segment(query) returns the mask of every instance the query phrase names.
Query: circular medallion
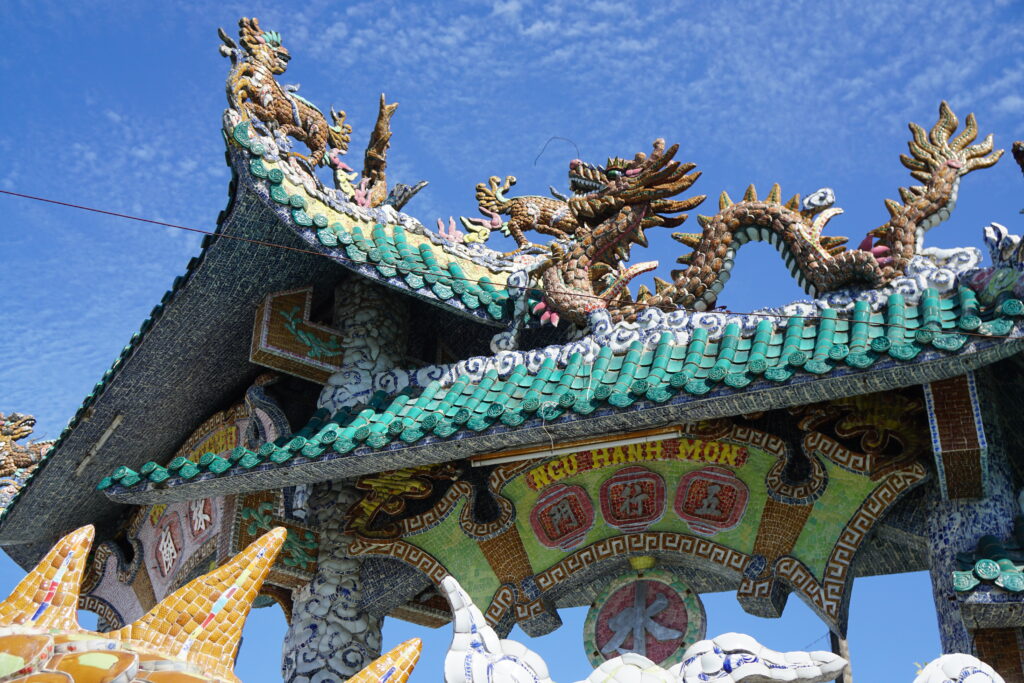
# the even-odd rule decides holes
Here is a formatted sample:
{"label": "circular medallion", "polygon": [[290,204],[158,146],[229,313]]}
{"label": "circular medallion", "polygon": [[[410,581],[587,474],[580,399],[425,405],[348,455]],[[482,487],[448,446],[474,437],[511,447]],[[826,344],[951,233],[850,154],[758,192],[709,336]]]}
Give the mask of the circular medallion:
{"label": "circular medallion", "polygon": [[616,578],[599,594],[588,612],[584,626],[584,644],[589,661],[596,668],[608,660],[613,659],[627,652],[637,652],[664,668],[680,662],[687,647],[704,638],[706,630],[706,619],[703,606],[698,596],[670,572],[662,570],[649,570],[640,575],[633,572]]}

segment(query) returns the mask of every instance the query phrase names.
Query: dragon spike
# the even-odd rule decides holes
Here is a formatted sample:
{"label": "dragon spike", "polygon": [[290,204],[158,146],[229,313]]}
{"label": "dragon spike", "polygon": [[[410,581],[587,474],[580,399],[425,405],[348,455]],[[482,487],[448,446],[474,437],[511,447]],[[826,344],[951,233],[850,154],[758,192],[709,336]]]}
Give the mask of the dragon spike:
{"label": "dragon spike", "polygon": [[694,208],[700,204],[705,197],[702,196],[688,198],[684,200],[657,200],[653,202],[651,206],[652,210],[661,213],[676,213]]}
{"label": "dragon spike", "polygon": [[904,204],[910,205],[922,196],[924,189],[922,186],[912,186],[908,188],[900,187],[899,192]]}
{"label": "dragon spike", "polygon": [[697,214],[697,218],[698,222],[701,228],[706,229],[713,219],[713,217],[704,215]]}
{"label": "dragon spike", "polygon": [[981,168],[987,168],[992,166],[999,161],[1004,152],[1002,149],[993,151],[993,137],[990,133],[981,143],[966,148],[965,153],[968,159],[966,166],[967,171],[970,171]]}
{"label": "dragon spike", "polygon": [[754,184],[750,184],[746,190],[744,194],[743,201],[752,202],[757,202],[758,200],[756,189]]}
{"label": "dragon spike", "polygon": [[413,638],[400,644],[368,665],[353,677],[348,679],[349,683],[380,683],[384,681],[391,683],[406,683],[419,659],[422,648],[422,641],[418,638]]}
{"label": "dragon spike", "polygon": [[684,213],[674,217],[661,217],[661,225],[665,227],[672,228],[682,225],[688,219],[688,214]]}
{"label": "dragon spike", "polygon": [[799,193],[793,196],[790,200],[786,202],[784,206],[789,209],[795,211],[799,211],[800,207],[801,197]]}
{"label": "dragon spike", "polygon": [[[690,265],[693,257],[696,252],[691,252],[677,257],[676,262],[683,265]],[[677,279],[676,278],[675,272],[683,272],[681,271],[673,271],[673,279]]]}
{"label": "dragon spike", "polygon": [[657,215],[651,215],[643,218],[640,223],[640,229],[645,230],[654,227],[659,227],[664,225],[666,221],[665,217]]}
{"label": "dragon spike", "polygon": [[108,638],[127,641],[140,648],[177,649],[180,657],[198,663],[220,662],[229,669],[236,656],[244,621],[287,536],[287,531],[281,526],[266,533],[221,567],[195,579],[165,598],[136,622],[107,634]]}
{"label": "dragon spike", "polygon": [[767,196],[765,202],[770,203],[777,204],[781,202],[781,188],[779,184],[775,182],[772,186]]}
{"label": "dragon spike", "polygon": [[932,143],[939,148],[947,146],[951,134],[955,131],[959,124],[958,119],[949,106],[947,102],[943,100],[940,104],[939,111],[939,119],[935,125],[931,130],[929,136]]}
{"label": "dragon spike", "polygon": [[637,295],[637,300],[641,302],[646,301],[651,298],[652,294],[648,287],[645,285],[641,285],[638,290]]}
{"label": "dragon spike", "polygon": [[723,191],[719,198],[719,209],[723,210],[733,205],[734,203],[731,199],[726,191]]}
{"label": "dragon spike", "polygon": [[916,144],[916,150],[925,150],[931,147],[927,134],[921,126],[911,121],[908,125],[913,137],[912,141],[908,141],[908,145],[915,157],[919,156],[915,149]]}
{"label": "dragon spike", "polygon": [[896,217],[903,211],[903,206],[897,202],[893,200],[889,199],[885,199],[884,202],[886,208],[892,218]]}
{"label": "dragon spike", "polygon": [[660,278],[654,276],[655,290],[656,294],[660,295],[667,289],[672,287],[671,283],[668,282]]}
{"label": "dragon spike", "polygon": [[912,171],[918,171],[925,170],[929,167],[925,162],[916,157],[909,156],[901,153],[899,156],[901,162],[904,166]]}
{"label": "dragon spike", "polygon": [[696,249],[701,241],[702,234],[692,233],[683,233],[672,233],[671,237],[677,241],[689,247]]}
{"label": "dragon spike", "polygon": [[913,171],[909,174],[915,179],[925,183],[929,182],[931,178],[931,174],[926,171]]}
{"label": "dragon spike", "polygon": [[819,242],[822,247],[831,253],[836,253],[836,251],[841,251],[845,249],[844,245],[848,242],[848,238],[841,236],[821,236]]}
{"label": "dragon spike", "polygon": [[949,145],[952,150],[961,151],[976,139],[978,131],[977,123],[973,113],[969,113],[965,119],[965,127],[957,136],[950,141]]}
{"label": "dragon spike", "polygon": [[66,630],[78,630],[77,610],[80,585],[88,556],[94,536],[94,527],[87,524],[60,539],[33,570],[29,572],[15,588],[7,599],[0,603],[0,623],[4,626],[15,625]]}

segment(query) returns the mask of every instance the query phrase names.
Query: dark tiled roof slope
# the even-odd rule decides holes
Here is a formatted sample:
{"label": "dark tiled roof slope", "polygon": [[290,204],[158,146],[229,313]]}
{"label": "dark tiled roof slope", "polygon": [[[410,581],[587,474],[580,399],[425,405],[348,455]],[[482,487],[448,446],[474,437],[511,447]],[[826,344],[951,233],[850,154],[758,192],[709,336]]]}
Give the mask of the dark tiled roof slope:
{"label": "dark tiled roof slope", "polygon": [[1018,300],[1004,301],[997,309],[982,314],[972,291],[962,287],[957,295],[941,300],[934,289],[926,290],[917,305],[908,305],[900,294],[891,295],[883,312],[872,312],[866,301],[858,301],[848,316],[826,309],[818,319],[793,318],[781,329],[768,319],[761,322],[752,336],[742,336],[738,324],[727,325],[719,338],[712,340],[704,329],[695,329],[686,344],[676,344],[672,333],[666,332],[652,349],[636,341],[620,354],[605,345],[591,363],[574,353],[563,368],[551,356],[533,371],[521,364],[502,377],[492,368],[476,380],[464,375],[449,384],[429,383],[418,396],[406,391],[395,396],[377,394],[367,407],[331,415],[322,410],[297,433],[254,451],[238,448],[225,457],[208,452],[197,464],[178,459],[164,466],[151,461],[137,471],[120,466],[99,485],[111,495],[181,484],[210,477],[226,477],[249,470],[281,467],[296,459],[314,460],[341,457],[363,448],[374,450],[402,448],[430,438],[448,439],[468,432],[483,433],[495,428],[514,428],[535,417],[549,424],[602,410],[628,411],[636,402],[663,403],[702,395],[725,386],[740,392],[753,383],[785,385],[801,376],[806,380],[868,369],[877,364],[912,364],[924,351],[956,356],[974,334],[998,343],[1000,337],[1019,338],[1014,320],[1024,315],[1024,305]]}

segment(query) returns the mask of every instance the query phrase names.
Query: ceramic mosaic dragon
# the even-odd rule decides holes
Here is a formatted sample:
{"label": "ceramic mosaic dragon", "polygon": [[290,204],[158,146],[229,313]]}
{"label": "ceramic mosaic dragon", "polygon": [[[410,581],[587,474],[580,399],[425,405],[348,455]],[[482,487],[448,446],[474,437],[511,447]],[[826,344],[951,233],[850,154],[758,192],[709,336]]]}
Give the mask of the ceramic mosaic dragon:
{"label": "ceramic mosaic dragon", "polygon": [[332,124],[313,103],[298,94],[299,85],[281,85],[274,77],[285,73],[291,57],[278,32],[262,30],[257,18],[242,18],[239,22],[239,36],[241,47],[222,29],[218,29],[218,34],[224,44],[220,48],[221,54],[232,59],[232,68],[227,80],[227,96],[230,106],[245,118],[258,120],[280,134],[291,137],[305,144],[309,149],[309,157],[292,151],[293,156],[304,159],[311,167],[329,165],[334,171],[335,185],[362,206],[379,206],[387,202],[400,208],[427,183],[423,182],[411,187],[398,183],[389,193],[385,171],[387,164],[386,157],[391,138],[390,121],[398,103],[387,104],[382,93],[377,120],[364,155],[364,167],[359,181],[357,174],[339,158],[347,153],[353,128],[346,121],[346,111],[330,110]]}
{"label": "ceramic mosaic dragon", "polygon": [[[632,244],[648,245],[643,231],[654,226],[675,227],[688,218],[684,211],[697,207],[706,197],[672,200],[700,177],[692,165],[672,160],[678,148],[657,140],[650,156],[639,154],[632,160],[611,159],[602,167],[576,160],[570,161],[569,182],[573,195],[564,204],[571,218],[562,216],[543,227],[527,226],[549,234],[570,233],[563,226],[574,222],[571,238],[551,244],[551,255],[538,269],[545,297],[538,305],[556,325],[560,318],[585,327],[589,312],[607,308],[613,321],[633,321],[645,308],[706,310],[713,308],[734,264],[736,249],[750,241],[766,241],[776,246],[801,286],[812,296],[850,286],[879,287],[904,274],[911,258],[921,251],[924,233],[948,218],[956,202],[960,179],[969,172],[996,164],[1004,151],[993,149],[992,135],[975,145],[978,129],[973,115],[968,115],[962,132],[953,136],[960,122],[945,102],[941,103],[937,124],[929,131],[911,122],[910,155],[900,155],[901,161],[922,184],[900,189],[902,203],[885,200],[890,220],[871,231],[857,249],[846,250],[847,238],[823,235],[827,223],[842,210],[831,206],[831,192],[817,193],[819,201],[801,203],[799,194],[783,204],[778,184],[761,200],[752,185],[738,203],[722,192],[716,216],[698,216],[701,233],[674,233],[673,238],[694,250],[677,260],[686,267],[672,272],[672,283],[655,278],[656,292],[642,288],[634,301],[626,287],[631,279],[658,266],[655,261],[626,266]],[[496,180],[488,195],[499,195]]]}
{"label": "ceramic mosaic dragon", "polygon": [[6,416],[0,412],[0,477],[7,477],[20,470],[34,468],[52,445],[53,441],[35,442],[28,442],[24,446],[15,442],[25,439],[32,434],[36,422],[33,416],[14,412]]}

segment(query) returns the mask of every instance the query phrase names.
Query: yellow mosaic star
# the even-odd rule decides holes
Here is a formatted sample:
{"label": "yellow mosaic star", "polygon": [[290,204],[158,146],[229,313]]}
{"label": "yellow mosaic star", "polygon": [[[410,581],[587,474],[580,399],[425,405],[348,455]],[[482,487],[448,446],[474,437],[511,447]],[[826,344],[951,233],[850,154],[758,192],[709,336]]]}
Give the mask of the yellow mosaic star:
{"label": "yellow mosaic star", "polygon": [[275,527],[223,566],[196,579],[165,598],[139,620],[114,632],[98,633],[82,629],[77,622],[77,607],[80,584],[95,531],[87,525],[63,537],[0,605],[0,681],[15,683],[239,683],[232,670],[245,618],[286,537],[286,530]]}

